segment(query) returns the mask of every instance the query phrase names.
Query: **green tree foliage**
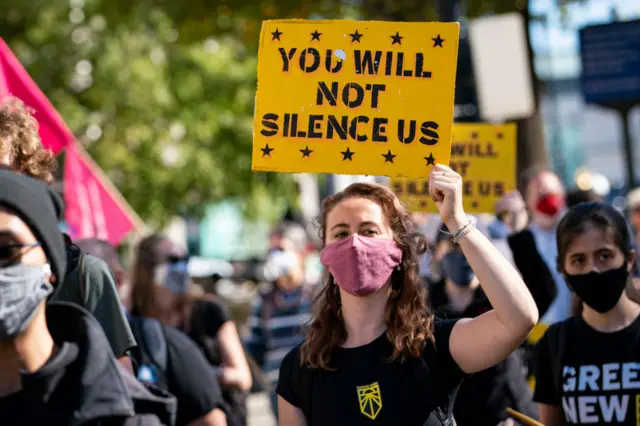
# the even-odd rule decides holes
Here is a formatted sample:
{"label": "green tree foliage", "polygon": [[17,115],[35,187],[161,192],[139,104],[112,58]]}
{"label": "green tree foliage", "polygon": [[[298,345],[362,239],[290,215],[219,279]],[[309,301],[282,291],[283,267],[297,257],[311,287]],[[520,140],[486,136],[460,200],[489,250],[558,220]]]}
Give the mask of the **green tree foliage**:
{"label": "green tree foliage", "polygon": [[[291,175],[269,173],[252,173],[250,169],[253,105],[256,83],[257,42],[262,19],[305,17],[417,20],[437,19],[438,7],[454,0],[265,0],[259,1],[211,0],[0,0],[0,33],[14,50],[33,78],[58,109],[77,137],[141,216],[152,223],[160,224],[176,213],[199,214],[205,203],[231,197],[246,197],[249,212],[270,216],[271,200],[293,199],[295,187]],[[527,0],[475,0],[464,2],[469,16],[527,8]]]}
{"label": "green tree foliage", "polygon": [[[268,216],[270,203],[263,201],[292,196],[295,190],[291,175],[251,172],[252,117],[256,80],[256,51],[231,34],[215,37],[213,33],[182,41],[179,28],[188,28],[185,21],[175,21],[166,9],[134,0],[117,14],[112,0],[56,0],[17,2],[2,0],[1,32],[37,83],[59,111],[78,138],[142,217],[159,225],[178,212],[198,214],[206,202],[237,196],[247,198],[249,210]],[[203,17],[219,16],[216,9]]]}

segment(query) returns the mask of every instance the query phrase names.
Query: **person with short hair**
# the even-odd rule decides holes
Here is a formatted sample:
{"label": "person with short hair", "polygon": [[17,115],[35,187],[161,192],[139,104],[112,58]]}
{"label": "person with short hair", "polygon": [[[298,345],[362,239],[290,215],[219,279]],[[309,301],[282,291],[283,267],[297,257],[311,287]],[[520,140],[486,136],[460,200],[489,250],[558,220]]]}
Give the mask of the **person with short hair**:
{"label": "person with short hair", "polygon": [[633,226],[636,233],[636,240],[638,239],[637,234],[640,233],[640,188],[635,188],[628,193],[626,198],[627,204],[627,210],[632,227]]}
{"label": "person with short hair", "polygon": [[306,236],[302,227],[296,224],[282,223],[275,227],[271,235],[270,251],[265,260],[260,279],[272,285],[268,290],[259,292],[255,295],[248,320],[249,332],[245,342],[248,351],[263,371],[266,378],[272,411],[276,419],[278,403],[276,389],[281,362],[286,354],[303,340],[303,328],[310,318],[310,311],[313,287],[305,286],[306,282],[303,254],[306,244]]}
{"label": "person with short hair", "polygon": [[[103,328],[114,354],[124,366],[131,370],[130,360],[127,353],[136,343],[121,306],[112,275],[105,263],[99,259],[91,256],[84,256],[73,244],[67,244],[67,261],[69,265],[69,275],[64,281],[64,285],[58,287],[50,297],[51,301],[67,301],[78,304],[93,314]],[[56,160],[51,151],[43,147],[38,131],[38,124],[31,111],[20,99],[8,95],[0,101],[0,166],[32,177],[48,184],[53,184]],[[84,257],[82,268],[79,267],[79,259]]]}
{"label": "person with short hair", "polygon": [[599,195],[592,189],[588,190],[576,189],[567,193],[566,199],[568,208],[571,208],[581,203],[588,202],[604,202],[603,198]]}

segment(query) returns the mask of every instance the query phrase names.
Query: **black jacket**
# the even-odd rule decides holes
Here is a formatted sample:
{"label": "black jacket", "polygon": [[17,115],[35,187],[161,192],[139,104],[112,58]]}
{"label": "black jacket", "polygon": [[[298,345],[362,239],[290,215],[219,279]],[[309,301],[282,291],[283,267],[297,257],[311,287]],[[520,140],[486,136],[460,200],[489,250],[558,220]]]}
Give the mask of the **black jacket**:
{"label": "black jacket", "polygon": [[508,237],[508,243],[512,253],[514,262],[536,303],[541,318],[544,315],[557,295],[557,289],[555,281],[551,272],[539,252],[536,243],[534,236],[530,230],[526,229]]}
{"label": "black jacket", "polygon": [[34,425],[96,426],[163,425],[155,415],[134,415],[138,408],[129,389],[137,390],[115,359],[105,336],[98,322],[84,310],[70,303],[54,303],[47,304],[46,311],[47,324],[54,341],[59,348],[58,353],[37,372],[22,374],[22,390],[18,393],[0,399],[0,424],[5,425],[29,426]]}

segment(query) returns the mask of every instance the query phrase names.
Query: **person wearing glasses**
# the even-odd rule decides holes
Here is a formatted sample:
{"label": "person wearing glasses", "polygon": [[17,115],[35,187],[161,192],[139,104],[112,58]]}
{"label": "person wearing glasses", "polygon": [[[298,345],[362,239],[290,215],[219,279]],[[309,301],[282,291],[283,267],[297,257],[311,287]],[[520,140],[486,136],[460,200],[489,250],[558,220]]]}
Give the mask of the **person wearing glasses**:
{"label": "person wearing glasses", "polygon": [[221,386],[224,400],[224,408],[229,426],[245,425],[247,415],[245,403],[246,394],[252,387],[252,377],[236,327],[224,305],[217,300],[200,297],[192,293],[191,282],[187,269],[188,257],[184,251],[167,239],[157,234],[153,234],[143,239],[138,245],[132,271],[131,308],[131,315],[158,319],[164,324],[179,329],[189,336],[201,349],[214,370]]}
{"label": "person wearing glasses", "polygon": [[136,415],[133,393],[128,392],[131,383],[138,384],[135,380],[127,382],[128,372],[118,364],[110,349],[102,328],[93,317],[84,310],[71,303],[47,303],[47,297],[61,285],[67,265],[64,242],[56,221],[62,210],[61,202],[48,186],[31,178],[6,170],[0,170],[0,423],[4,426],[75,425],[109,424],[114,426],[137,425],[160,425],[158,417],[147,415]]}
{"label": "person wearing glasses", "polygon": [[[219,384],[202,352],[190,338],[177,329],[163,325],[157,319],[129,317],[138,344],[132,355],[137,371],[137,378],[143,382],[150,382],[176,397],[178,405],[175,426],[185,425],[192,426],[227,426],[226,416],[222,410],[222,396]],[[76,243],[83,251],[99,258],[106,262],[116,278],[116,283],[120,289],[124,284],[125,271],[121,264],[116,248],[106,241],[98,239],[82,239]],[[159,354],[157,348],[165,348]]]}
{"label": "person wearing glasses", "polygon": [[[57,287],[55,292],[49,297],[50,301],[72,302],[86,309],[98,320],[104,331],[114,354],[124,367],[132,371],[131,362],[127,352],[137,344],[120,304],[113,276],[104,262],[92,256],[86,256],[74,245],[69,240],[65,246],[68,266],[68,274],[64,280],[64,285]],[[28,108],[17,98],[8,95],[0,101],[0,168],[6,168],[31,177],[49,185],[54,183],[53,173],[56,167],[56,159],[51,151],[43,147],[38,131],[38,124]]]}

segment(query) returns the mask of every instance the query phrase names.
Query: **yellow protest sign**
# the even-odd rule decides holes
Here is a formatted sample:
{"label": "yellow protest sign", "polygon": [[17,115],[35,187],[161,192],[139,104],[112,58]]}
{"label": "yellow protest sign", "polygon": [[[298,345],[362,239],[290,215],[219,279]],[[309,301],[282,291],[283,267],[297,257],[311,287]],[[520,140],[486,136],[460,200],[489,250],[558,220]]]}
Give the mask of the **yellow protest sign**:
{"label": "yellow protest sign", "polygon": [[449,158],[459,31],[458,23],[416,23],[297,20],[277,20],[263,22],[259,49],[258,84],[255,108],[252,171],[329,173],[419,177],[425,176],[436,161],[448,162]]}
{"label": "yellow protest sign", "polygon": [[[516,124],[497,125],[457,123],[453,126],[450,167],[463,177],[463,192],[464,208],[467,213],[493,213],[495,203],[507,192],[516,188]],[[390,182],[391,187],[401,200],[414,212],[437,212],[437,207],[429,195],[427,179],[394,178]]]}

